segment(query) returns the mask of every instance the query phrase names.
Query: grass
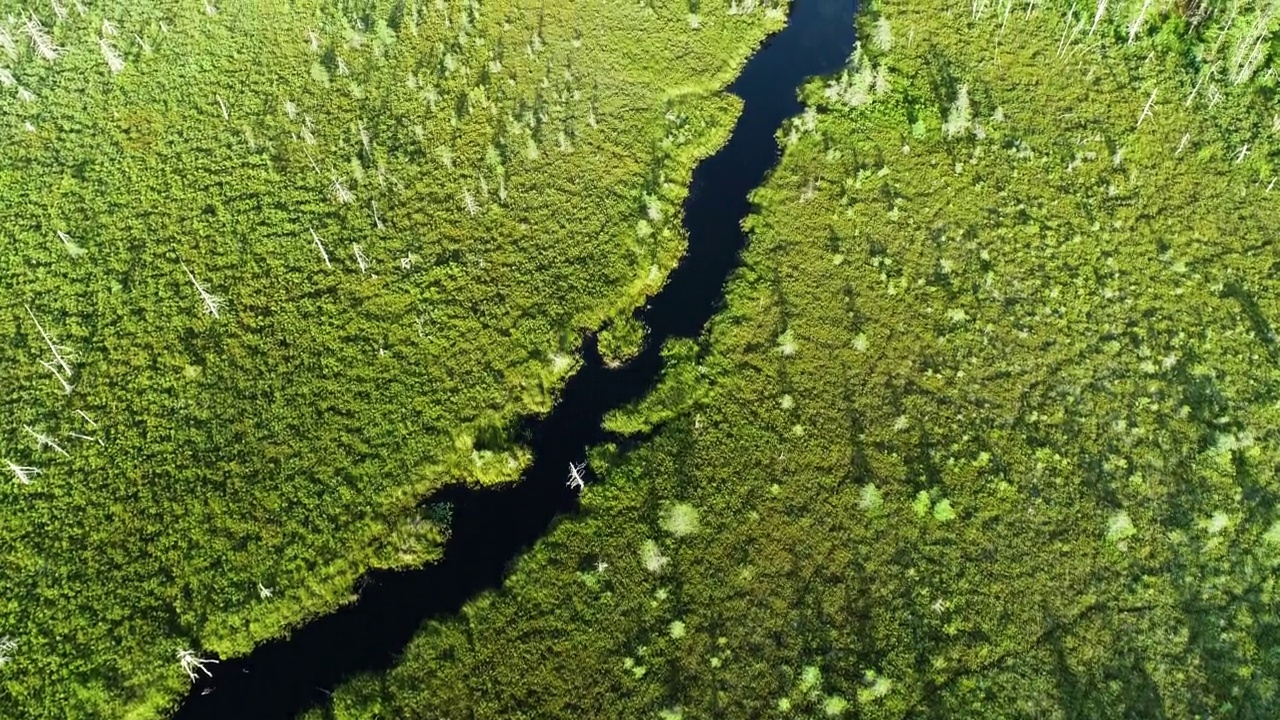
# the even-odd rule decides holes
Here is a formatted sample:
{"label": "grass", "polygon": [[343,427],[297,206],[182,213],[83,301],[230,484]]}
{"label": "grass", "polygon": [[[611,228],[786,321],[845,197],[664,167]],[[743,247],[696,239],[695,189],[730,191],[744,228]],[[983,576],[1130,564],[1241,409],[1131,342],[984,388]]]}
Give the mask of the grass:
{"label": "grass", "polygon": [[396,1],[122,2],[29,4],[0,0],[0,234],[0,337],[0,453],[10,478],[0,486],[0,543],[4,548],[0,635],[10,639],[0,673],[0,717],[159,717],[189,686],[177,653],[235,655],[349,599],[355,577],[369,568],[420,564],[438,557],[448,525],[418,502],[447,483],[510,483],[530,459],[508,433],[517,417],[546,411],[575,363],[582,334],[629,314],[663,283],[685,247],[677,216],[693,163],[725,139],[739,106],[719,91],[779,18],[763,9],[730,15],[722,2],[702,2],[695,31],[685,2]]}

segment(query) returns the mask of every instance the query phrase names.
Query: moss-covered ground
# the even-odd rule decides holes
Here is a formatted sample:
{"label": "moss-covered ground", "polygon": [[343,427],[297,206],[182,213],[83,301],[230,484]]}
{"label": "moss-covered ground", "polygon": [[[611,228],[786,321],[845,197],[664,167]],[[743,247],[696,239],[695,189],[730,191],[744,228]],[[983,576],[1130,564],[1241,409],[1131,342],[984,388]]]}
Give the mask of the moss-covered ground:
{"label": "moss-covered ground", "polygon": [[609,417],[617,432],[657,431],[627,449],[597,448],[592,462],[606,480],[586,488],[581,515],[562,522],[514,568],[503,589],[472,602],[458,618],[429,623],[388,675],[356,679],[310,717],[381,718],[1273,718],[1280,714],[1280,484],[1280,385],[1277,168],[1273,4],[1247,3],[883,0],[860,14],[861,45],[845,74],[806,87],[810,109],[781,132],[782,164],[757,194],[749,249],[699,353],[680,343],[668,351],[671,368],[651,399]]}
{"label": "moss-covered ground", "polygon": [[417,510],[420,500],[445,484],[510,482],[528,461],[508,430],[516,418],[545,411],[574,364],[582,334],[629,314],[659,287],[684,250],[678,212],[693,163],[725,139],[739,106],[719,91],[768,31],[780,27],[784,4],[670,0],[289,0],[0,0],[0,397],[0,718],[156,718],[184,692],[201,658],[237,653],[347,599],[355,577],[368,568],[417,564],[439,556],[447,509]]}

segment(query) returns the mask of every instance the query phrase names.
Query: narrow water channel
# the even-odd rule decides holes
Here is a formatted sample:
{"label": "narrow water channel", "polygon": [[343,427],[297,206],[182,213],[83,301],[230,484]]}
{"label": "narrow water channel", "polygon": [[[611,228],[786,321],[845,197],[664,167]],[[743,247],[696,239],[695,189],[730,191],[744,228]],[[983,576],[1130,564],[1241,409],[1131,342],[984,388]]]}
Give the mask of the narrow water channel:
{"label": "narrow water channel", "polygon": [[360,600],[298,628],[289,638],[266,643],[246,657],[215,665],[213,677],[195,686],[175,716],[177,720],[252,718],[256,720],[291,720],[352,674],[388,668],[424,620],[457,612],[468,599],[500,585],[508,564],[547,532],[552,523],[576,510],[578,496],[564,486],[568,463],[582,460],[587,447],[607,439],[599,425],[605,412],[636,399],[652,387],[661,369],[659,350],[666,338],[697,336],[722,301],[724,285],[746,241],[739,225],[750,209],[747,194],[761,182],[778,157],[775,133],[785,119],[802,111],[795,92],[805,78],[839,71],[852,51],[854,0],[794,0],[788,25],[753,56],[729,90],[743,99],[746,107],[727,145],[696,168],[684,209],[690,249],[664,288],[641,313],[651,335],[645,352],[622,369],[607,369],[589,342],[583,367],[568,383],[551,415],[531,422],[526,432],[536,460],[518,485],[496,491],[449,488],[430,499],[454,503],[452,534],[442,562],[415,571],[371,572],[361,580]]}

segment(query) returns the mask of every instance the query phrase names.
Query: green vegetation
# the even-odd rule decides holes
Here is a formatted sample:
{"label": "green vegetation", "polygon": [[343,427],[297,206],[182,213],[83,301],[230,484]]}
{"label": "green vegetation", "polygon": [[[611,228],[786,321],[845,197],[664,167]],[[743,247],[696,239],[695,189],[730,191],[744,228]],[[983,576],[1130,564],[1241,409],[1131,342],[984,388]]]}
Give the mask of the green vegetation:
{"label": "green vegetation", "polygon": [[692,166],[726,138],[739,103],[718,91],[781,18],[781,3],[744,9],[721,1],[649,0],[643,3],[528,0],[175,0],[0,2],[0,277],[1,470],[0,717],[160,717],[211,653],[236,654],[346,600],[354,579],[369,567],[415,565],[439,556],[448,509],[417,510],[417,502],[444,484],[510,482],[529,460],[507,433],[515,417],[547,410],[574,364],[582,335],[630,313],[659,288],[685,248],[678,214]]}
{"label": "green vegetation", "polygon": [[1276,134],[1273,6],[1238,3],[1004,3],[885,0],[860,15],[862,44],[845,73],[806,87],[809,110],[784,129],[782,164],[757,195],[749,249],[705,341],[698,399],[628,453],[598,447],[591,460],[606,481],[585,489],[582,514],[560,524],[514,568],[503,589],[472,602],[457,619],[429,623],[386,677],[361,677],[312,718],[812,718],[816,717],[1273,718],[1280,714],[1280,485],[1280,358],[1273,324],[1280,311],[1274,235],[1280,208],[1272,197],[1280,159]]}

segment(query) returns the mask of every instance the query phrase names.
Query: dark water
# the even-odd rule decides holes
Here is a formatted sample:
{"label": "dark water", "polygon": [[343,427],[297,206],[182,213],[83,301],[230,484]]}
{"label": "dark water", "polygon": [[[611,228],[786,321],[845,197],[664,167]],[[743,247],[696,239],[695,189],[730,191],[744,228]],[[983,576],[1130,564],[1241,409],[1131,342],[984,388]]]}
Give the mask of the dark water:
{"label": "dark water", "polygon": [[746,240],[739,225],[750,209],[746,194],[760,183],[777,158],[775,133],[785,119],[802,111],[795,91],[806,77],[839,71],[852,51],[854,0],[795,0],[787,29],[774,36],[749,62],[729,90],[745,100],[745,109],[727,145],[696,168],[684,212],[690,239],[689,251],[662,291],[640,314],[652,332],[646,351],[622,369],[608,370],[588,342],[585,365],[568,383],[551,415],[529,422],[525,433],[537,459],[518,485],[499,490],[446,489],[429,500],[454,502],[453,529],[443,562],[413,571],[371,572],[362,581],[359,601],[298,628],[289,638],[264,644],[247,657],[217,664],[213,678],[196,685],[175,716],[180,719],[291,719],[303,710],[326,699],[326,694],[352,673],[388,669],[424,620],[457,612],[468,599],[501,584],[508,563],[547,532],[552,523],[577,509],[577,495],[564,486],[569,462],[583,460],[586,447],[607,439],[599,424],[606,411],[630,402],[651,388],[661,370],[660,345],[667,337],[695,337],[719,306],[726,281]]}

